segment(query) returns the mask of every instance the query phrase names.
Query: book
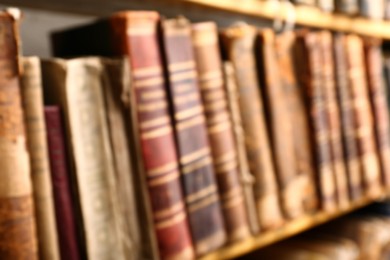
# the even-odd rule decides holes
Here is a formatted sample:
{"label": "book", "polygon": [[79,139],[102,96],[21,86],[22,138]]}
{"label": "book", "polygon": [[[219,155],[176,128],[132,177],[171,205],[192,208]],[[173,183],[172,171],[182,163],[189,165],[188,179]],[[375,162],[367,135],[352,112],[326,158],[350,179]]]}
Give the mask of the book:
{"label": "book", "polygon": [[315,6],[316,4],[316,0],[293,0],[291,1],[295,4],[304,5],[308,5]]}
{"label": "book", "polygon": [[355,133],[355,137],[357,138],[359,155],[362,167],[363,185],[365,193],[370,197],[380,194],[381,189],[380,168],[375,139],[373,113],[370,104],[367,83],[367,75],[365,69],[363,44],[362,39],[358,36],[352,34],[347,36],[344,43],[346,47],[349,85],[353,97],[354,117],[356,118]]}
{"label": "book", "polygon": [[278,61],[276,51],[276,37],[274,33],[271,29],[263,29],[259,32],[257,48],[258,52],[257,57],[257,65],[259,73],[260,83],[262,87],[262,95],[264,99],[264,109],[267,121],[267,124],[270,135],[270,141],[273,154],[273,159],[279,185],[282,208],[285,216],[289,218],[296,218],[304,213],[303,202],[305,194],[305,189],[299,185],[299,179],[297,163],[295,152],[293,130],[293,118],[290,110],[288,93],[281,80],[281,71],[282,67],[278,67]]}
{"label": "book", "polygon": [[336,0],[335,3],[335,8],[336,12],[338,12],[350,15],[356,15],[359,11],[359,4],[358,0]]}
{"label": "book", "polygon": [[322,208],[327,211],[332,211],[336,209],[336,195],[335,178],[332,165],[331,154],[331,145],[329,142],[329,125],[327,119],[325,92],[322,83],[322,71],[320,41],[319,34],[315,32],[311,32],[307,30],[302,30],[297,32],[297,37],[295,49],[295,59],[297,78],[304,92],[307,106],[311,130],[312,150],[315,156],[317,182],[320,198],[320,203]]}
{"label": "book", "polygon": [[24,57],[21,62],[23,67],[23,73],[21,79],[21,89],[22,103],[24,111],[24,118],[26,127],[27,143],[30,156],[31,174],[33,185],[33,189],[35,212],[39,251],[40,259],[53,260],[60,259],[60,253],[56,225],[52,185],[50,170],[46,133],[43,104],[43,99],[40,64],[38,57]]}
{"label": "book", "polygon": [[227,234],[228,240],[232,242],[243,239],[249,236],[250,232],[239,171],[239,161],[234,138],[233,124],[230,112],[228,106],[223,70],[219,47],[217,27],[214,21],[192,24],[192,41],[194,48],[194,57],[196,62],[201,96],[205,109],[206,123],[208,130],[208,135],[210,142],[210,147],[220,195],[221,203]]}
{"label": "book", "polygon": [[63,123],[63,118],[59,106],[51,105],[53,106],[45,106],[44,111],[48,150],[48,155],[50,159],[50,169],[54,202],[57,227],[61,259],[73,259],[77,260],[82,258],[81,238],[78,232],[77,219],[78,216],[75,211],[76,204],[73,200],[77,199],[73,193],[71,185],[70,162],[67,156],[67,151],[65,141],[65,131]]}
{"label": "book", "polygon": [[314,164],[314,159],[311,150],[310,133],[310,128],[306,109],[306,105],[302,90],[297,81],[294,65],[294,46],[296,39],[294,31],[287,31],[276,35],[275,42],[275,48],[278,68],[284,68],[280,72],[280,82],[285,93],[286,93],[291,123],[298,127],[292,127],[292,137],[294,149],[294,154],[296,162],[296,170],[298,177],[293,185],[298,186],[304,192],[303,201],[303,206],[306,213],[312,212],[318,210],[318,198],[316,191]]}
{"label": "book", "polygon": [[38,249],[35,224],[33,196],[29,157],[26,138],[21,97],[21,88],[19,78],[21,72],[19,56],[20,52],[20,40],[18,32],[21,12],[17,9],[8,9],[10,10],[0,12],[0,24],[2,31],[0,38],[0,54],[2,65],[0,72],[0,94],[2,102],[0,102],[0,142],[0,165],[1,167],[0,176],[0,259],[38,259]]}
{"label": "book", "polygon": [[81,214],[87,257],[93,259],[125,259],[123,247],[119,236],[121,231],[118,222],[118,211],[115,205],[116,201],[114,196],[116,187],[114,175],[112,152],[109,142],[106,113],[104,106],[102,79],[103,68],[99,59],[91,57],[67,60],[59,59],[50,59],[41,61],[45,100],[47,104],[59,104],[64,114],[70,151],[73,165]]}
{"label": "book", "polygon": [[330,145],[333,172],[335,176],[335,184],[337,192],[337,200],[339,208],[346,208],[349,203],[349,197],[347,175],[344,160],[344,151],[342,145],[341,125],[339,107],[337,100],[334,70],[334,62],[332,52],[333,41],[331,32],[327,31],[321,31],[319,34],[319,41],[321,57],[320,56],[322,66],[321,73],[321,80],[325,97],[325,106],[329,128],[328,129],[328,141]]}
{"label": "book", "polygon": [[344,162],[346,167],[348,183],[349,197],[351,201],[355,201],[363,196],[362,175],[362,170],[357,146],[356,131],[355,127],[356,123],[356,119],[354,115],[353,96],[348,84],[348,73],[346,51],[344,43],[347,36],[341,33],[335,33],[333,37],[334,74],[336,83],[336,89],[340,115],[342,141],[344,153]]}
{"label": "book", "polygon": [[382,70],[383,68],[381,49],[381,39],[365,38],[363,44],[364,44],[365,64],[370,101],[373,114],[375,134],[381,173],[384,186],[388,188],[390,187],[390,162],[389,160],[390,156],[389,115],[386,94],[386,89],[384,83]]}
{"label": "book", "polygon": [[359,8],[360,12],[359,13],[360,15],[370,19],[379,20],[383,19],[385,11],[385,1],[383,0],[360,0],[359,3]]}
{"label": "book", "polygon": [[253,175],[255,180],[254,187],[256,206],[259,220],[260,228],[267,229],[275,228],[284,222],[279,202],[278,187],[276,179],[267,130],[264,117],[262,99],[259,87],[255,57],[255,49],[256,29],[251,26],[243,24],[239,24],[226,29],[221,32],[222,40],[222,46],[224,50],[225,59],[230,60],[235,70],[235,74],[239,96],[239,107],[241,115],[245,138],[245,143],[250,170]]}
{"label": "book", "polygon": [[317,5],[322,11],[326,12],[330,12],[334,11],[335,7],[334,5],[334,1],[332,0],[317,0]]}
{"label": "book", "polygon": [[102,55],[106,56],[121,55],[130,55],[131,77],[133,84],[131,89],[133,104],[131,112],[137,126],[135,132],[138,150],[141,155],[135,155],[142,163],[139,168],[144,175],[140,178],[147,182],[148,197],[150,202],[154,226],[154,231],[159,251],[159,256],[164,259],[181,258],[193,258],[194,254],[182,190],[178,163],[177,152],[173,135],[163,72],[158,31],[159,16],[157,12],[149,11],[129,11],[114,14],[108,18],[83,26],[52,34],[54,54],[62,56],[77,55]]}
{"label": "book", "polygon": [[254,183],[254,177],[250,171],[246,152],[244,131],[243,129],[239,106],[239,97],[235,75],[234,68],[230,62],[226,61],[223,64],[224,80],[224,84],[226,91],[228,102],[229,111],[230,111],[233,128],[235,147],[238,158],[240,181],[242,184],[244,195],[244,200],[246,208],[248,220],[252,234],[255,235],[260,231],[259,226],[253,187]]}
{"label": "book", "polygon": [[[179,163],[183,179],[182,179],[193,242],[197,255],[202,255],[218,248],[226,242],[226,235],[216,177],[219,172],[214,171],[212,154],[208,134],[226,128],[230,124],[218,125],[213,128],[207,127],[205,113],[210,112],[212,107],[206,103],[202,103],[194,54],[191,35],[191,24],[183,16],[175,19],[162,20],[162,34],[166,73],[170,98],[172,105],[173,122],[179,159]],[[220,108],[220,104],[216,104]]]}

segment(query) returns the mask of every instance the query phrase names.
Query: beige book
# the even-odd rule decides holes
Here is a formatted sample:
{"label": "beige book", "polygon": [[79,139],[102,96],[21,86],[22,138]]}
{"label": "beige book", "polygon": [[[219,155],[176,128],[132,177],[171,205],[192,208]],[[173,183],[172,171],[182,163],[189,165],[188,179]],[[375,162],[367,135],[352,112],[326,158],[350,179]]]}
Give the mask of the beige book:
{"label": "beige book", "polygon": [[47,102],[51,104],[60,104],[65,116],[65,123],[69,139],[69,146],[72,160],[79,199],[87,255],[89,259],[99,260],[118,259],[125,259],[124,248],[120,238],[119,214],[117,204],[114,163],[107,124],[107,116],[104,101],[102,81],[103,73],[103,67],[99,58],[81,58],[68,60],[56,59],[42,61],[43,83]]}
{"label": "beige book", "polygon": [[38,57],[26,57],[22,59],[23,73],[21,79],[21,90],[27,139],[27,144],[30,156],[31,173],[33,184],[33,193],[35,208],[35,213],[38,241],[40,259],[47,260],[55,260],[60,258],[59,246],[57,234],[53,195],[50,171],[46,134],[46,130],[44,118],[42,85],[41,76],[40,62]]}

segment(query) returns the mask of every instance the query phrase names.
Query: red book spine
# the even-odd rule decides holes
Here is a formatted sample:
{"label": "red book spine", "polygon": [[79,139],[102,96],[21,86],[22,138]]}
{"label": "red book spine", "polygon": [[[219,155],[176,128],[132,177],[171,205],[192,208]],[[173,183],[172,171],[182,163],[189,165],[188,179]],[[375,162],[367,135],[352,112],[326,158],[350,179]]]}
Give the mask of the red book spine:
{"label": "red book spine", "polygon": [[77,238],[76,225],[70,185],[68,163],[66,156],[63,127],[61,119],[61,114],[59,106],[46,106],[44,110],[45,116],[50,163],[51,174],[52,178],[53,192],[55,204],[55,209],[57,224],[58,235],[59,239],[61,259],[69,259],[76,260],[80,259],[79,250],[77,242]]}

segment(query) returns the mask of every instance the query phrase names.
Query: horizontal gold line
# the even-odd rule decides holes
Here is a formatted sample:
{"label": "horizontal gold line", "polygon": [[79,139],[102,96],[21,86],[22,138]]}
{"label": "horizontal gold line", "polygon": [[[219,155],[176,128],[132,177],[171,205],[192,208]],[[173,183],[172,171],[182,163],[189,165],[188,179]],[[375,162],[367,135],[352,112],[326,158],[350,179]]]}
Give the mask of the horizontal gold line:
{"label": "horizontal gold line", "polygon": [[215,159],[215,164],[219,164],[224,163],[230,160],[235,159],[237,155],[235,150],[233,148],[232,150],[221,155]]}
{"label": "horizontal gold line", "polygon": [[165,98],[166,96],[166,92],[164,90],[160,89],[154,89],[156,90],[152,90],[145,92],[141,93],[141,96],[142,100],[151,100],[159,98]]}
{"label": "horizontal gold line", "polygon": [[195,193],[191,194],[186,197],[186,202],[189,203],[193,203],[193,202],[203,198],[205,198],[210,195],[217,192],[217,188],[216,185],[213,184],[203,189],[198,191]]}
{"label": "horizontal gold line", "polygon": [[230,121],[229,114],[224,110],[220,111],[216,112],[218,113],[213,113],[212,115],[207,118],[207,125],[211,127],[213,125],[227,121]]}
{"label": "horizontal gold line", "polygon": [[229,200],[235,197],[240,195],[241,194],[242,196],[242,192],[240,188],[242,186],[237,186],[234,188],[229,190],[221,195],[221,200]]}
{"label": "horizontal gold line", "polygon": [[179,178],[180,174],[178,170],[173,172],[151,180],[148,180],[148,186],[152,187],[157,186],[161,186],[159,185],[165,184]]}
{"label": "horizontal gold line", "polygon": [[161,229],[169,227],[175,225],[180,222],[184,220],[186,217],[186,216],[185,212],[180,212],[180,213],[167,220],[159,222],[158,221],[155,225],[157,229]]}
{"label": "horizontal gold line", "polygon": [[152,76],[158,74],[156,75],[161,75],[162,71],[162,70],[161,66],[150,66],[152,67],[138,68],[133,68],[132,71],[132,75],[135,77],[139,77]]}
{"label": "horizontal gold line", "polygon": [[168,217],[172,215],[178,211],[184,209],[184,203],[181,201],[178,202],[171,206],[162,210],[157,211],[153,212],[153,216],[155,219],[164,218]]}
{"label": "horizontal gold line", "polygon": [[186,83],[182,83],[184,84],[176,84],[174,88],[174,94],[180,94],[185,93],[190,91],[194,91],[196,88],[195,89],[194,85]]}
{"label": "horizontal gold line", "polygon": [[225,209],[231,208],[236,206],[242,203],[243,202],[243,198],[242,196],[238,196],[231,199],[232,200],[225,201],[222,203],[222,207]]}
{"label": "horizontal gold line", "polygon": [[192,71],[187,71],[178,73],[174,73],[176,74],[170,76],[170,80],[173,82],[184,80],[191,79],[195,79],[197,76],[197,72],[194,70],[190,70]]}
{"label": "horizontal gold line", "polygon": [[213,203],[218,201],[219,199],[218,195],[216,194],[214,194],[212,195],[206,199],[202,200],[198,202],[188,206],[188,211],[191,213],[198,210],[203,208]]}
{"label": "horizontal gold line", "polygon": [[181,164],[184,165],[185,165],[191,162],[208,155],[210,154],[210,150],[209,147],[205,147],[203,148],[198,150],[183,156],[180,159]]}
{"label": "horizontal gold line", "polygon": [[227,108],[227,104],[226,100],[223,99],[218,101],[207,103],[204,104],[206,112],[210,112],[224,108],[228,109]]}
{"label": "horizontal gold line", "polygon": [[164,100],[160,101],[158,101],[150,103],[145,104],[141,104],[137,106],[138,111],[143,112],[149,112],[158,110],[162,109],[167,108],[167,102]]}
{"label": "horizontal gold line", "polygon": [[144,140],[149,139],[160,137],[171,133],[172,132],[172,128],[169,124],[169,126],[162,127],[155,130],[147,131],[146,131],[141,134],[141,138]]}
{"label": "horizontal gold line", "polygon": [[228,162],[224,164],[220,165],[216,167],[216,173],[218,174],[222,174],[226,173],[231,170],[236,169],[238,167],[238,163],[237,160],[233,160],[233,161]]}
{"label": "horizontal gold line", "polygon": [[160,175],[178,169],[178,163],[175,161],[164,164],[164,165],[156,167],[147,171],[147,175],[150,177],[157,176],[155,175]]}
{"label": "horizontal gold line", "polygon": [[205,72],[207,73],[202,73],[200,76],[200,80],[203,81],[210,80],[221,79],[222,77],[222,71],[220,69],[216,69],[216,70]]}
{"label": "horizontal gold line", "polygon": [[163,116],[149,120],[141,122],[140,126],[141,126],[142,130],[143,129],[151,127],[162,126],[160,125],[169,124],[170,122],[170,118],[167,116],[165,115]]}
{"label": "horizontal gold line", "polygon": [[158,76],[158,77],[143,79],[135,79],[134,82],[134,86],[137,88],[151,87],[156,86],[163,84],[164,84],[164,79],[162,76]]}
{"label": "horizontal gold line", "polygon": [[200,88],[203,90],[208,90],[217,88],[221,88],[222,85],[223,87],[224,82],[222,78],[217,78],[212,80],[200,82]]}
{"label": "horizontal gold line", "polygon": [[209,134],[213,134],[221,132],[229,128],[231,128],[231,124],[230,121],[227,121],[213,126],[212,127],[208,127],[208,132]]}
{"label": "horizontal gold line", "polygon": [[203,106],[199,105],[192,107],[175,113],[175,119],[177,120],[181,120],[194,116],[203,112]]}
{"label": "horizontal gold line", "polygon": [[200,160],[185,166],[182,169],[182,173],[184,174],[188,174],[193,172],[194,171],[212,163],[212,160],[210,156],[209,156]]}
{"label": "horizontal gold line", "polygon": [[180,62],[178,63],[169,64],[168,67],[170,72],[174,72],[182,70],[194,69],[195,67],[195,63],[192,59],[191,61]]}
{"label": "horizontal gold line", "polygon": [[205,94],[204,97],[204,98],[206,102],[210,102],[223,99],[226,99],[226,96],[224,91],[221,87],[220,89],[216,89],[213,91]]}
{"label": "horizontal gold line", "polygon": [[192,92],[185,95],[179,96],[174,97],[174,103],[175,105],[179,105],[186,104],[192,101],[196,101],[200,102],[200,98],[199,93],[195,92]]}
{"label": "horizontal gold line", "polygon": [[177,123],[177,129],[179,130],[183,130],[192,127],[196,125],[200,125],[205,123],[205,119],[204,115],[201,114],[197,116],[188,120],[182,121]]}

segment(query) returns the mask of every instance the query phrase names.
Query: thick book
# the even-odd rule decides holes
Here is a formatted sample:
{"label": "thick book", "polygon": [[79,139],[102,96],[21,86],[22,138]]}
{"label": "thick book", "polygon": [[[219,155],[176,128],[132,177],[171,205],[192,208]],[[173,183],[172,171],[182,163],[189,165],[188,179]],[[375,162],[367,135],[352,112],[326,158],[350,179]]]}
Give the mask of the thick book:
{"label": "thick book", "polygon": [[24,57],[22,60],[23,74],[21,78],[21,90],[27,138],[27,143],[30,156],[31,174],[32,179],[36,222],[39,251],[40,258],[46,260],[52,260],[60,259],[60,255],[55,216],[53,193],[50,171],[44,114],[43,93],[41,77],[40,61],[38,57]]}
{"label": "thick book", "polygon": [[275,48],[277,61],[277,65],[280,69],[280,83],[284,92],[285,92],[290,115],[289,120],[291,120],[293,125],[292,130],[292,137],[294,149],[294,154],[296,162],[296,171],[299,177],[296,180],[294,186],[299,186],[303,193],[303,205],[305,212],[309,213],[318,210],[318,197],[316,193],[314,162],[314,157],[311,151],[310,133],[310,128],[307,114],[306,105],[303,93],[297,81],[294,65],[294,46],[296,39],[294,31],[287,31],[276,35],[275,42]]}
{"label": "thick book", "polygon": [[221,174],[221,168],[215,171],[208,133],[215,133],[227,128],[230,124],[218,125],[213,128],[207,126],[205,113],[212,111],[213,107],[223,108],[220,102],[212,106],[201,101],[199,81],[195,60],[191,36],[191,24],[183,16],[178,19],[162,20],[162,34],[165,63],[170,99],[172,104],[173,122],[178,150],[180,168],[183,176],[183,186],[194,247],[199,256],[218,248],[226,242],[226,233],[222,214],[216,174]]}
{"label": "thick book", "polygon": [[0,259],[38,259],[38,253],[35,224],[33,194],[29,159],[23,114],[19,76],[20,76],[19,51],[20,41],[18,33],[20,17],[20,12],[17,8],[0,12],[0,24],[2,31],[0,38],[0,58],[2,65],[0,72],[0,94],[1,98],[0,107],[0,181]]}
{"label": "thick book", "polygon": [[264,110],[266,116],[276,173],[280,189],[281,205],[285,215],[289,218],[296,218],[304,213],[303,202],[306,195],[303,188],[299,184],[299,176],[297,168],[298,161],[296,160],[295,153],[293,129],[295,122],[291,110],[288,93],[281,80],[281,72],[284,68],[279,66],[276,51],[276,37],[274,32],[270,29],[264,29],[259,32],[257,48],[257,62],[261,87],[262,87],[262,95],[264,99]]}
{"label": "thick book", "polygon": [[347,174],[349,197],[351,201],[355,201],[361,198],[363,189],[362,184],[362,171],[357,144],[356,131],[355,127],[356,123],[356,119],[354,115],[353,97],[348,81],[348,72],[346,51],[344,43],[346,35],[339,33],[333,34],[333,44],[334,74],[340,116],[341,130],[341,138],[343,146],[344,156],[344,161]]}
{"label": "thick book", "polygon": [[385,1],[383,0],[360,0],[359,3],[359,14],[367,18],[376,20],[380,20],[384,18],[385,10]]}
{"label": "thick book", "polygon": [[116,55],[129,55],[130,57],[133,100],[135,104],[133,110],[136,117],[137,128],[135,133],[138,137],[139,147],[138,151],[143,155],[138,157],[143,160],[140,168],[144,170],[143,178],[148,182],[147,186],[154,223],[154,229],[161,258],[165,259],[182,258],[193,258],[194,254],[182,190],[175,141],[172,129],[160,51],[160,44],[158,34],[158,28],[159,16],[157,12],[150,11],[129,11],[116,13],[110,17],[88,25],[53,34],[53,43],[54,53],[61,56],[78,55],[89,55],[93,54],[109,56]]}
{"label": "thick book", "polygon": [[247,154],[250,170],[253,175],[255,180],[254,189],[256,205],[259,220],[260,228],[268,229],[277,227],[284,222],[279,201],[278,187],[272,157],[267,129],[265,121],[261,93],[260,93],[255,56],[255,41],[257,33],[255,28],[248,25],[241,24],[224,29],[221,33],[225,57],[232,62],[235,72],[239,96],[239,107],[241,115],[244,132]]}
{"label": "thick book", "polygon": [[124,253],[120,238],[120,231],[118,221],[118,211],[116,207],[117,200],[114,194],[116,187],[114,175],[112,152],[109,141],[101,78],[104,71],[99,58],[80,58],[68,60],[56,59],[45,60],[41,61],[45,100],[47,104],[59,104],[64,114],[70,152],[75,176],[74,180],[77,184],[77,191],[81,213],[87,257],[91,259],[125,259]]}
{"label": "thick book", "polygon": [[359,10],[359,0],[336,0],[335,3],[335,8],[336,12],[340,12],[341,13],[350,15],[354,15],[358,14]]}
{"label": "thick book", "polygon": [[383,73],[383,66],[381,45],[382,41],[379,39],[369,38],[365,38],[364,41],[365,65],[367,76],[367,82],[373,115],[374,123],[374,128],[379,159],[383,183],[385,187],[390,188],[390,138],[389,111],[387,102],[386,91],[390,91],[384,86]]}
{"label": "thick book", "polygon": [[357,143],[360,161],[362,166],[362,170],[364,193],[370,196],[375,196],[381,193],[381,181],[379,160],[377,150],[375,139],[373,111],[370,104],[368,87],[367,84],[367,75],[365,69],[363,43],[362,39],[356,35],[347,35],[344,44],[345,44],[348,70],[348,85],[352,94],[353,99],[352,101],[354,109],[354,116],[356,119],[355,132],[355,136],[357,139]]}
{"label": "thick book", "polygon": [[295,62],[297,77],[302,88],[305,94],[309,118],[310,118],[311,134],[309,137],[312,141],[312,150],[315,156],[316,175],[318,183],[318,187],[320,198],[320,204],[324,210],[329,211],[336,209],[336,192],[334,171],[332,166],[331,151],[331,145],[329,142],[329,125],[327,119],[325,92],[322,83],[322,71],[320,41],[318,33],[305,30],[297,31],[297,39],[295,49]]}
{"label": "thick book", "polygon": [[192,27],[192,41],[194,48],[194,54],[198,75],[201,96],[205,110],[206,122],[210,144],[211,153],[213,158],[214,170],[216,175],[227,234],[230,242],[240,240],[249,236],[250,232],[244,198],[239,171],[239,160],[234,138],[233,125],[231,115],[229,110],[224,78],[222,62],[219,49],[217,25],[213,22],[196,23]]}
{"label": "thick book", "polygon": [[74,203],[75,197],[72,193],[70,170],[71,165],[67,157],[67,153],[65,141],[65,131],[63,123],[63,118],[59,106],[45,106],[44,111],[48,149],[48,153],[50,160],[50,168],[54,200],[55,204],[55,211],[61,259],[81,259],[80,237],[77,231],[77,216],[75,211],[76,203]]}
{"label": "thick book", "polygon": [[346,208],[349,203],[349,195],[347,175],[344,157],[344,152],[342,144],[341,126],[339,110],[339,105],[337,101],[334,68],[334,62],[332,52],[333,41],[331,32],[327,31],[322,31],[318,33],[319,37],[319,43],[321,56],[320,58],[322,66],[321,73],[321,81],[325,96],[325,106],[329,128],[328,129],[328,138],[330,146],[332,164],[335,177],[335,184],[337,192],[337,200],[339,208]]}

